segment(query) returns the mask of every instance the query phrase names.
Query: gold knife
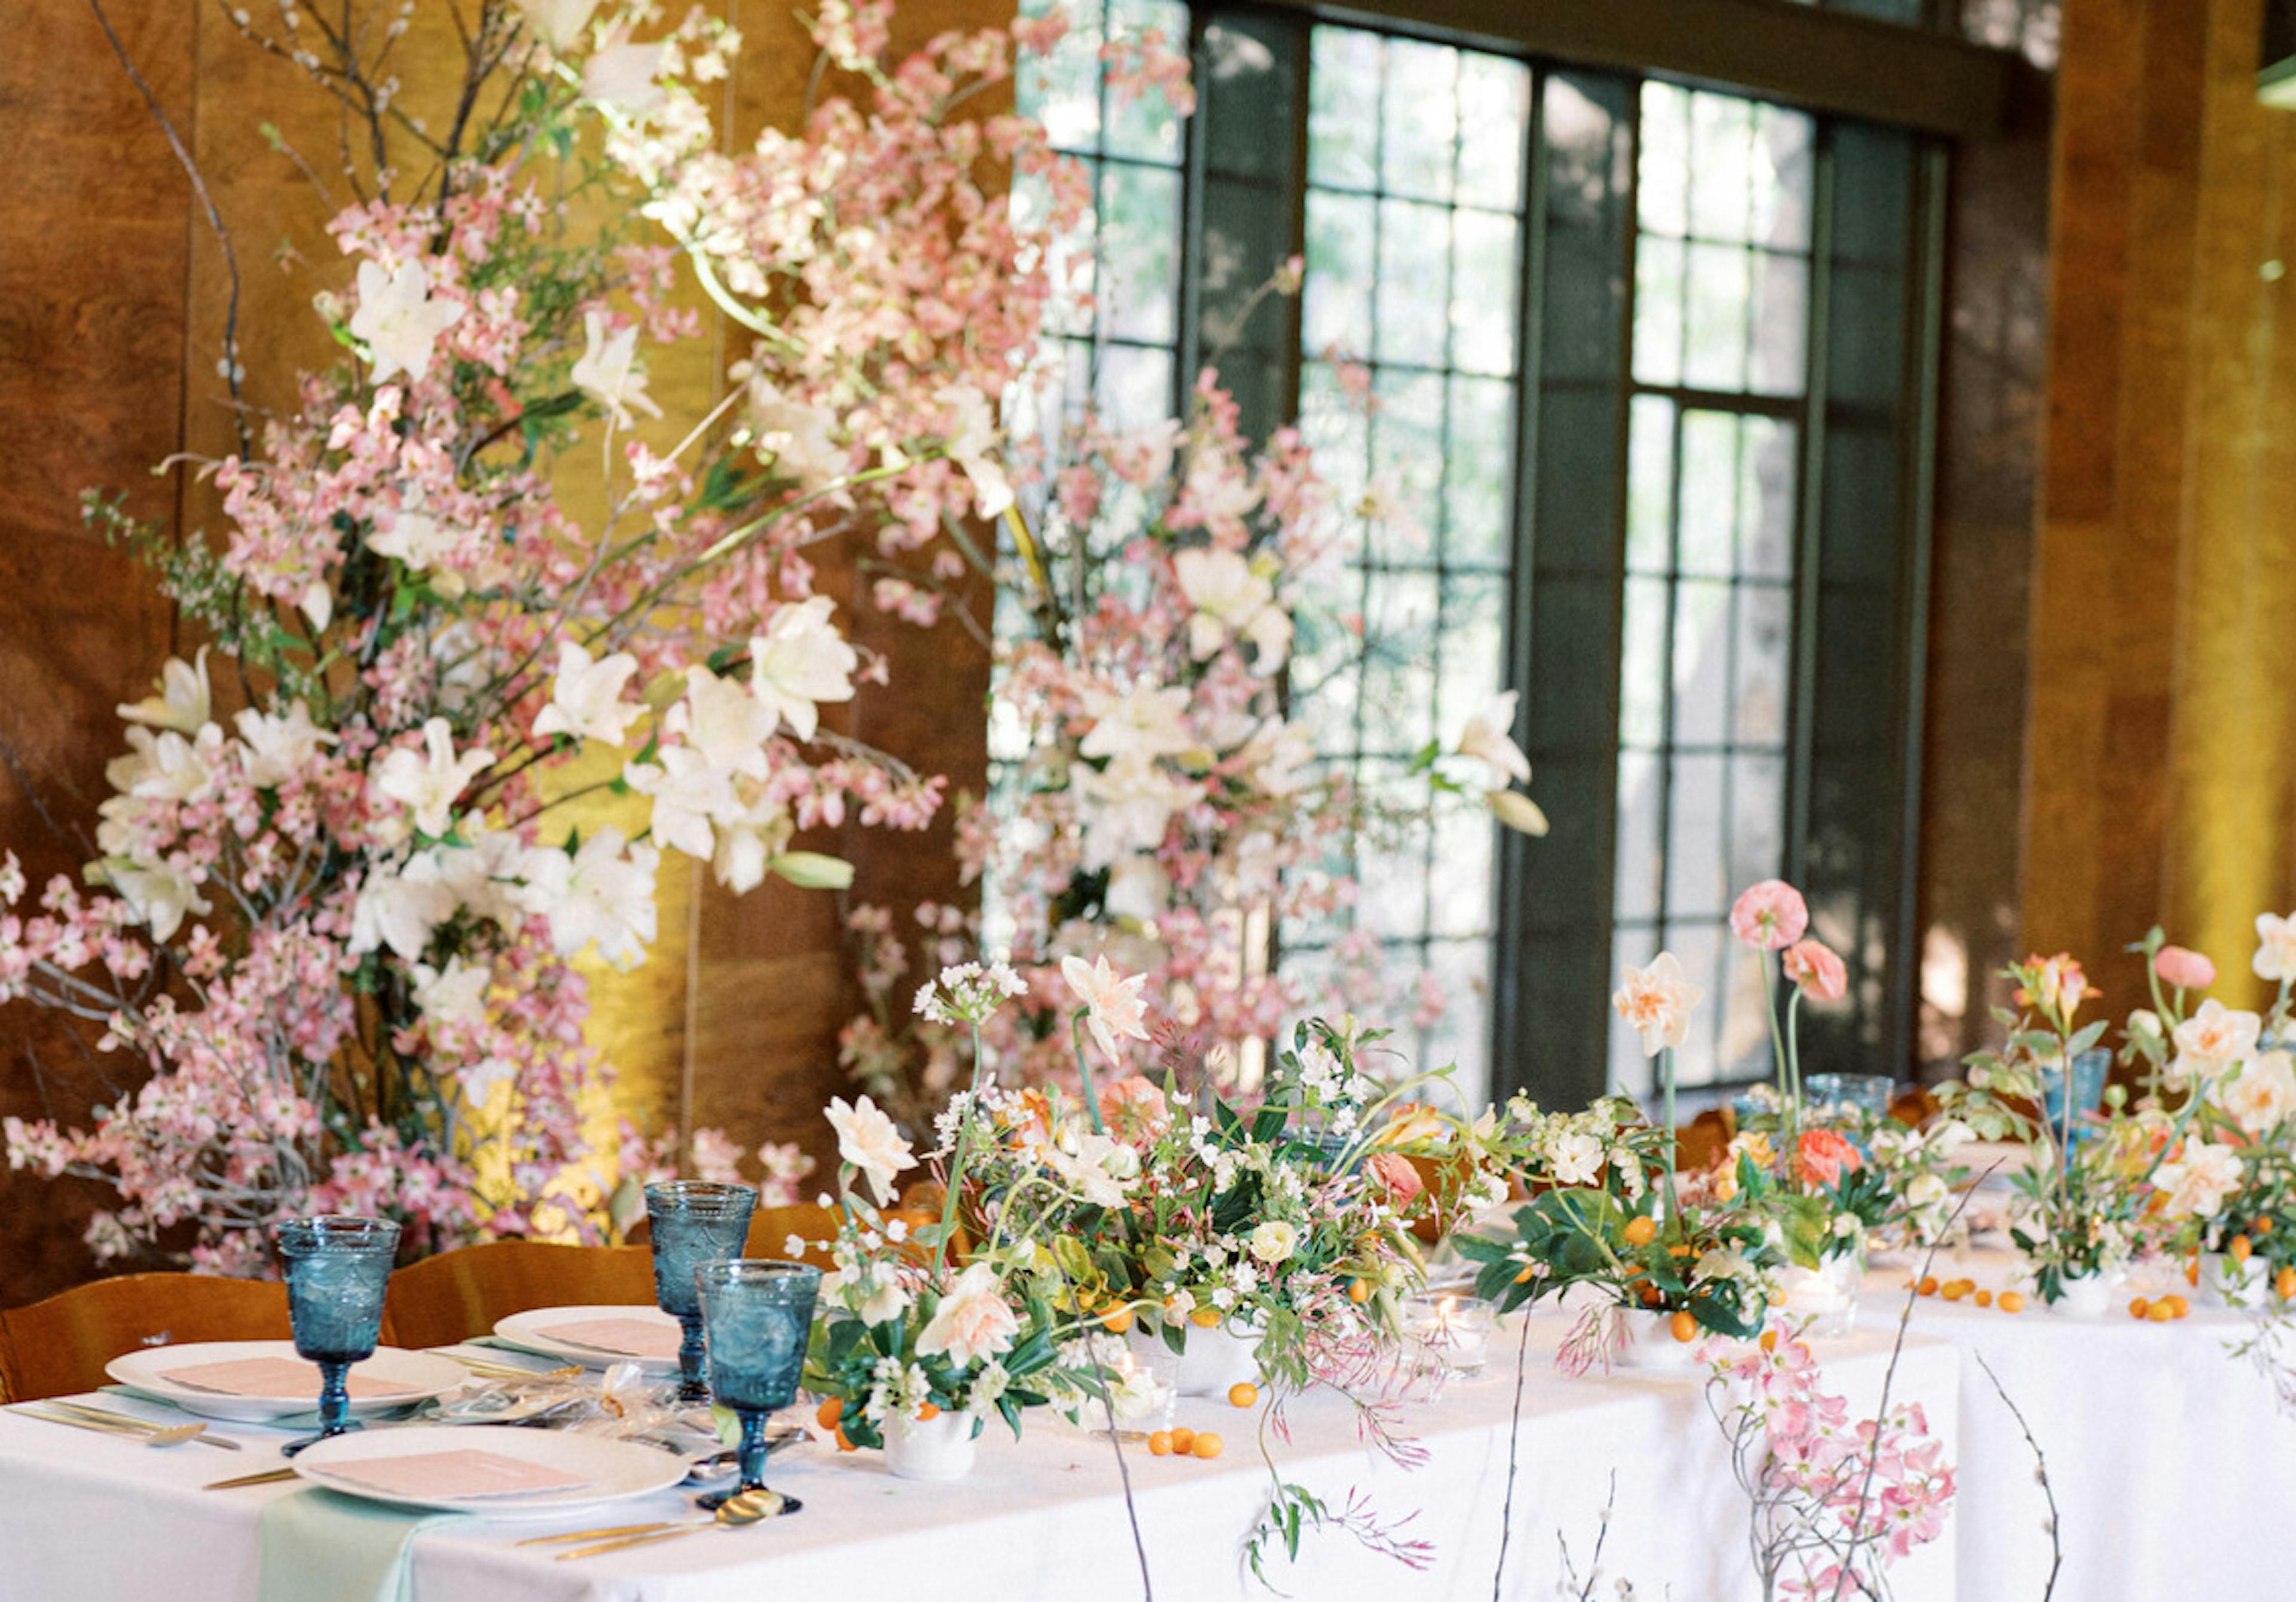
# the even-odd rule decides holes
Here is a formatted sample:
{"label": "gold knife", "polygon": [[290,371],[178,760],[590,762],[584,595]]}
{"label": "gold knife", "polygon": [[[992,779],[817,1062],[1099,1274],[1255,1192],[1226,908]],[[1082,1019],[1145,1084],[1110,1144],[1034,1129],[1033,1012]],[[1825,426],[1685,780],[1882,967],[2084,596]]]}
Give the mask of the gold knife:
{"label": "gold knife", "polygon": [[209,1491],[243,1487],[290,1480],[298,1477],[296,1470],[291,1466],[251,1474],[207,1483],[201,1488]]}

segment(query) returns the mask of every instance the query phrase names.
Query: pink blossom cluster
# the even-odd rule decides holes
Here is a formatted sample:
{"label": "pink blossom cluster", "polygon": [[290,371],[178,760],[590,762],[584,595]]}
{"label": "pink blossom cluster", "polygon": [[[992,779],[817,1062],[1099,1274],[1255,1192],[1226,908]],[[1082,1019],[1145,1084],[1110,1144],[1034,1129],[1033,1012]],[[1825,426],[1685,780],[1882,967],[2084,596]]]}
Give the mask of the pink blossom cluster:
{"label": "pink blossom cluster", "polygon": [[1740,1478],[1754,1501],[1756,1556],[1766,1579],[1788,1595],[1818,1598],[1881,1594],[1884,1570],[1941,1533],[1956,1490],[1955,1473],[1918,1402],[1896,1402],[1882,1418],[1854,1418],[1846,1399],[1830,1393],[1809,1344],[1784,1321],[1775,1321],[1759,1342],[1716,1361],[1714,1385]]}

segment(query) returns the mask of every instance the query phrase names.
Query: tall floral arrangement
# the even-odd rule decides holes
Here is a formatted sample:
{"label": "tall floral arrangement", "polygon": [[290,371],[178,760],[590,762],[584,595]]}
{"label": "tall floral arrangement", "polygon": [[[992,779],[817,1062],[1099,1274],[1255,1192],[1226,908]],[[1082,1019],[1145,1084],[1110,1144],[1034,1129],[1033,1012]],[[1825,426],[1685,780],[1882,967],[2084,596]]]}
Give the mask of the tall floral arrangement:
{"label": "tall floral arrangement", "polygon": [[[212,1270],[252,1267],[271,1218],[324,1206],[397,1216],[417,1250],[487,1234],[603,1232],[611,1184],[663,1165],[670,1155],[626,1119],[600,1145],[597,1120],[612,1071],[584,1041],[583,952],[627,968],[655,940],[654,880],[668,852],[700,860],[736,892],[776,874],[806,887],[843,884],[845,864],[795,846],[812,825],[923,826],[942,786],[834,732],[822,715],[886,673],[845,636],[835,598],[816,592],[810,546],[853,535],[909,550],[1008,502],[991,407],[1048,291],[1045,244],[996,197],[1014,169],[1050,175],[1055,225],[1078,197],[1032,123],[969,110],[1037,23],[942,37],[902,62],[884,60],[889,4],[828,4],[812,24],[824,78],[855,86],[741,151],[722,151],[707,108],[739,38],[700,10],[665,29],[650,4],[483,0],[468,38],[451,129],[408,117],[386,65],[391,42],[294,12],[284,35],[230,12],[242,33],[340,99],[373,157],[328,231],[346,260],[313,304],[345,358],[300,378],[297,405],[210,462],[228,527],[180,544],[94,497],[90,518],[137,549],[207,643],[131,707],[86,872],[31,890],[11,858],[0,867],[0,1001],[24,998],[90,1025],[98,1051],[148,1078],[104,1099],[86,1129],[10,1121],[11,1164],[105,1180],[119,1197],[90,1231],[99,1255],[176,1246]],[[715,404],[684,438],[655,429],[651,364],[701,324],[676,291],[684,271],[747,339]],[[561,496],[559,467],[578,449],[601,464],[604,491],[580,512]],[[633,821],[572,826],[562,809],[593,791],[624,797]]]}
{"label": "tall floral arrangement", "polygon": [[[1089,419],[1070,432],[1007,524],[1006,552],[993,568],[1004,588],[993,727],[1012,764],[994,816],[973,808],[958,823],[963,878],[991,887],[998,925],[994,938],[1029,987],[996,1042],[1028,1079],[1057,1078],[1070,1063],[1061,964],[1104,956],[1148,977],[1168,1005],[1173,1034],[1229,1049],[1212,1057],[1213,1075],[1231,1087],[1247,1069],[1242,1043],[1267,1041],[1308,1009],[1408,1006],[1424,1024],[1440,1013],[1441,996],[1426,977],[1382,973],[1382,952],[1366,933],[1341,937],[1330,969],[1312,978],[1276,960],[1281,929],[1341,916],[1358,894],[1347,859],[1355,836],[1377,837],[1411,808],[1488,798],[1500,819],[1535,832],[1545,821],[1513,784],[1530,771],[1510,735],[1515,698],[1506,695],[1417,761],[1419,797],[1360,795],[1344,772],[1318,763],[1308,733],[1286,716],[1294,617],[1351,525],[1388,516],[1377,494],[1348,505],[1319,473],[1306,439],[1286,428],[1256,448],[1242,436],[1235,403],[1206,372],[1185,420],[1118,433]],[[844,1062],[873,1091],[897,1102],[943,1093],[961,1072],[962,1037],[906,1018],[898,1005],[912,952],[889,910],[866,906],[852,914],[870,1009],[844,1032]],[[977,921],[939,904],[918,910],[914,936],[939,960],[954,960],[980,933]],[[1121,1067],[1149,1067],[1157,1047],[1144,1035],[1123,1050]]]}

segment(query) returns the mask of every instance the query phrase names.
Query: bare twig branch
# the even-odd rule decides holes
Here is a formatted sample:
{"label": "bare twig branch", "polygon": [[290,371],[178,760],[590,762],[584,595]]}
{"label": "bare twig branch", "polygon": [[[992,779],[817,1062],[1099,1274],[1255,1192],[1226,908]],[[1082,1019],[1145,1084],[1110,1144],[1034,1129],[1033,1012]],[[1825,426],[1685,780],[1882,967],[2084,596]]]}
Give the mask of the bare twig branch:
{"label": "bare twig branch", "polygon": [[1972,1348],[1972,1354],[2019,1427],[2035,1459],[2037,1479],[2049,1509],[2046,1527],[2051,1544],[2052,1563],[2040,1602],[2050,1602],[2062,1566],[2062,1551],[2059,1529],[2060,1515],[2045,1455],[2026,1418],[1980,1350]]}

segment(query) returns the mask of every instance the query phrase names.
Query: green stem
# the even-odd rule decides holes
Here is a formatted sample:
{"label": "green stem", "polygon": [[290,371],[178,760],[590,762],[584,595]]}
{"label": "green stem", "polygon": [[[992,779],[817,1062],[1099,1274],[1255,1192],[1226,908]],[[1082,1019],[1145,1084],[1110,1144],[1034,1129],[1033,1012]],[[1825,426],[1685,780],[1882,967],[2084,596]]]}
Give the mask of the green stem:
{"label": "green stem", "polygon": [[1090,1009],[1079,1007],[1071,1016],[1071,1039],[1080,1074],[1082,1096],[1086,1107],[1095,1133],[1105,1136],[1106,1132],[1083,1040],[1083,1027]]}
{"label": "green stem", "polygon": [[1661,1082],[1664,1130],[1664,1171],[1667,1229],[1669,1236],[1679,1240],[1684,1230],[1677,1194],[1677,1177],[1678,1136],[1677,1130],[1677,1077],[1672,1047],[1665,1047],[1660,1052],[1660,1071]]}
{"label": "green stem", "polygon": [[1785,1143],[1791,1150],[1798,1138],[1798,1088],[1793,1082],[1793,1071],[1779,1022],[1775,984],[1770,976],[1768,953],[1758,950],[1757,960],[1761,970],[1765,997],[1765,1014],[1773,1049]]}
{"label": "green stem", "polygon": [[971,1132],[987,1059],[977,1019],[971,1026],[975,1060],[968,1097],[945,1187],[944,1205],[939,1237],[936,1242],[934,1267],[937,1274],[947,1264],[962,1181],[967,1159]]}

